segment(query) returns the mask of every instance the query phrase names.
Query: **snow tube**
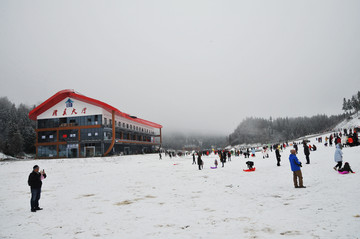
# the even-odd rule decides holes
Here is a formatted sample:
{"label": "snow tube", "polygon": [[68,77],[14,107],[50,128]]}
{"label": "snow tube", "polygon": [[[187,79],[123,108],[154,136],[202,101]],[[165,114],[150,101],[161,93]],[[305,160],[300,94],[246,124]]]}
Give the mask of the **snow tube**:
{"label": "snow tube", "polygon": [[245,171],[245,169],[242,171],[247,172],[251,172],[256,170],[255,166],[254,168],[250,169],[246,169]]}
{"label": "snow tube", "polygon": [[338,170],[339,174],[348,174],[350,172],[346,171],[341,171],[343,172],[339,171]]}
{"label": "snow tube", "polygon": [[212,169],[217,169],[217,167],[209,167]]}

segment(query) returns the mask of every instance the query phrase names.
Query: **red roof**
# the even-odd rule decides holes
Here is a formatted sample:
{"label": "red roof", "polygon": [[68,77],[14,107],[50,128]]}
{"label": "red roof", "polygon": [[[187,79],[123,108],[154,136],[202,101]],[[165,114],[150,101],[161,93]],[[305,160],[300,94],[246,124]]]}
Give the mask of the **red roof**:
{"label": "red roof", "polygon": [[105,103],[100,101],[83,95],[78,93],[73,90],[67,89],[68,90],[64,90],[60,91],[45,101],[34,109],[29,113],[29,118],[32,120],[36,120],[39,115],[46,111],[59,102],[63,100],[68,97],[82,101],[102,108],[110,112],[115,111],[116,115],[120,116],[135,122],[155,128],[162,128],[162,125],[157,124],[143,119],[131,117],[129,114],[124,113],[113,107]]}

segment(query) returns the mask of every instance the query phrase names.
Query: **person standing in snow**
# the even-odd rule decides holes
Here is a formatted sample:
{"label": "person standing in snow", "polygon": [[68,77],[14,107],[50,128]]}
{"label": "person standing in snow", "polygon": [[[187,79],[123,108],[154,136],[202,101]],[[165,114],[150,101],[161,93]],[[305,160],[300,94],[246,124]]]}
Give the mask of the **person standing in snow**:
{"label": "person standing in snow", "polygon": [[296,150],[294,149],[292,149],[289,158],[290,163],[292,172],[293,172],[293,177],[294,187],[297,188],[306,188],[303,184],[303,179],[301,170],[302,164],[298,159],[296,155]]}
{"label": "person standing in snow", "polygon": [[329,138],[329,145],[332,146],[333,137],[332,133]]}
{"label": "person standing in snow", "polygon": [[228,151],[227,155],[228,153],[228,160],[230,163],[231,159],[231,155],[232,156],[230,151]]}
{"label": "person standing in snow", "polygon": [[294,144],[294,148],[296,151],[297,154],[298,152],[298,146],[295,142]]}
{"label": "person standing in snow", "polygon": [[306,142],[304,140],[303,145],[304,149],[304,153],[306,157],[306,162],[307,160],[306,164],[310,164],[310,157],[309,159],[310,152],[309,148]]}
{"label": "person standing in snow", "polygon": [[162,155],[160,151],[159,154],[159,160],[162,160]]}
{"label": "person standing in snow", "polygon": [[222,167],[224,167],[225,162],[223,153],[220,152],[219,154],[220,160],[221,164],[222,162]]}
{"label": "person standing in snow", "polygon": [[276,155],[277,162],[277,166],[280,166],[281,156],[279,149],[279,147],[276,147],[275,153]]}
{"label": "person standing in snow", "polygon": [[255,157],[255,148],[252,148],[251,151],[252,153],[252,157]]}
{"label": "person standing in snow", "polygon": [[342,161],[343,157],[342,147],[341,144],[337,144],[336,147],[335,153],[334,155],[334,159],[337,164],[335,165],[334,170],[338,170],[341,169],[342,165]]}
{"label": "person standing in snow", "polygon": [[196,164],[195,157],[195,153],[192,154],[193,159],[193,163],[191,164]]}
{"label": "person standing in snow", "polygon": [[228,154],[224,151],[222,152],[224,163],[226,163],[227,155]]}
{"label": "person standing in snow", "polygon": [[28,178],[28,185],[30,186],[31,190],[31,198],[30,202],[31,206],[31,212],[36,212],[37,210],[41,210],[43,209],[39,207],[39,200],[41,195],[42,179],[46,178],[47,175],[46,174],[44,170],[43,169],[40,173],[39,171],[39,167],[40,166],[36,165],[33,168],[33,170],[30,174]]}
{"label": "person standing in snow", "polygon": [[199,170],[203,169],[202,168],[202,162],[201,155],[202,154],[198,153],[198,157],[197,162],[198,160],[197,164],[198,163]]}

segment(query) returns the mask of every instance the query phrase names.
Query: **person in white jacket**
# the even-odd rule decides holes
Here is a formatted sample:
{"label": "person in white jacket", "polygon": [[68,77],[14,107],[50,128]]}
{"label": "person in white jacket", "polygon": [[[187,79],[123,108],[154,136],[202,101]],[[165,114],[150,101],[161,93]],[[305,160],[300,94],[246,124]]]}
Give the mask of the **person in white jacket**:
{"label": "person in white jacket", "polygon": [[334,159],[337,164],[335,165],[334,170],[336,170],[341,169],[342,165],[343,154],[342,150],[342,146],[340,143],[336,145],[336,151],[335,149]]}

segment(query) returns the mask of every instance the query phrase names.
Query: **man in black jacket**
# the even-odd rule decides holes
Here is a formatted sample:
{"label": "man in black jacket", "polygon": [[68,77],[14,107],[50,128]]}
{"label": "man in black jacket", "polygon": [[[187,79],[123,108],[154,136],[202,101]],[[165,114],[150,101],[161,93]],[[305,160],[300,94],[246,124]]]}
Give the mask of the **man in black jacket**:
{"label": "man in black jacket", "polygon": [[310,158],[309,157],[310,153],[309,148],[306,142],[304,140],[303,144],[304,150],[304,155],[305,153],[307,163],[305,164],[310,164]]}
{"label": "man in black jacket", "polygon": [[31,212],[36,212],[37,210],[41,210],[43,209],[39,207],[39,201],[41,193],[42,179],[47,177],[46,176],[44,169],[40,174],[39,170],[39,166],[37,165],[36,164],[33,168],[33,170],[30,174],[28,180],[28,184],[31,188],[31,199],[30,204],[31,202]]}
{"label": "man in black jacket", "polygon": [[279,146],[277,146],[275,151],[277,162],[277,166],[280,166],[281,156],[279,149]]}

